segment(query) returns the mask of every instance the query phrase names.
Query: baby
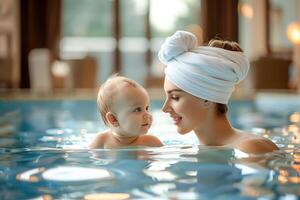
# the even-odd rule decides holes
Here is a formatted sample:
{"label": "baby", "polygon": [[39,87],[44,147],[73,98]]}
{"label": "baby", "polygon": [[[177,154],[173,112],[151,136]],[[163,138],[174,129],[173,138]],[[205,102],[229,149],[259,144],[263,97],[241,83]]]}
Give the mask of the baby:
{"label": "baby", "polygon": [[156,137],[152,135],[145,135],[152,124],[152,116],[149,110],[149,96],[146,90],[136,82],[130,79],[120,76],[113,76],[106,81],[100,88],[98,93],[97,102],[103,121],[109,128],[108,130],[98,134],[94,140],[90,145],[90,148],[113,148],[131,146],[146,146],[157,147],[162,146],[162,142]]}

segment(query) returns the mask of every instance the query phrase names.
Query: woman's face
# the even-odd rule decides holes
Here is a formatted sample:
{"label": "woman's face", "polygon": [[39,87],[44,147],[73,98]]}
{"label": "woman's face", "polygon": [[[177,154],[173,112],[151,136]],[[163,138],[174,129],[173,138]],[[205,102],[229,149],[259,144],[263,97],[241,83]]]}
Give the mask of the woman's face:
{"label": "woman's face", "polygon": [[207,106],[205,105],[205,101],[190,94],[182,90],[173,84],[165,78],[164,87],[165,92],[167,96],[164,105],[162,109],[164,112],[169,113],[172,118],[174,123],[177,127],[178,133],[183,134],[187,133],[191,131],[200,129],[205,118],[207,111]]}

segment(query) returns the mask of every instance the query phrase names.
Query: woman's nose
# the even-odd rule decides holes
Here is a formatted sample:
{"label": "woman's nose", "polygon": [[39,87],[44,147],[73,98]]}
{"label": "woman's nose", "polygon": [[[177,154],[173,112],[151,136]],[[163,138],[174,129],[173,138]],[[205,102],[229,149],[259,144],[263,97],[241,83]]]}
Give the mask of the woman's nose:
{"label": "woman's nose", "polygon": [[169,112],[169,108],[168,101],[166,100],[163,105],[162,110],[162,111],[166,113]]}

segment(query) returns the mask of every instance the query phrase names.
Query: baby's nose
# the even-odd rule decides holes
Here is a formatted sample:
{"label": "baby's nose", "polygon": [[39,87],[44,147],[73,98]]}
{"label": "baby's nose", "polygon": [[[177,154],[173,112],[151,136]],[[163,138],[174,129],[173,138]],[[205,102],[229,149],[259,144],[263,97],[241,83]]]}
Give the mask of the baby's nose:
{"label": "baby's nose", "polygon": [[151,114],[147,113],[146,112],[143,116],[144,120],[145,119],[151,118]]}

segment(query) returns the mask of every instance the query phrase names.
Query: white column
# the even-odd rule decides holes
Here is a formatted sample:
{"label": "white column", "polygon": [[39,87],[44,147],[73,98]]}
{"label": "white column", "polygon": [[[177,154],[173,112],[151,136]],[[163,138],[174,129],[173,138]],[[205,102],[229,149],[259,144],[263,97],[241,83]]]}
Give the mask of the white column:
{"label": "white column", "polygon": [[292,87],[296,87],[297,88],[297,92],[300,93],[300,44],[294,44],[293,47],[293,69],[294,71],[292,79]]}
{"label": "white column", "polygon": [[266,11],[266,0],[251,0],[250,3],[253,9],[253,17],[250,22],[250,30],[251,32],[249,40],[251,41],[250,46],[249,56],[251,60],[256,58],[267,53],[266,40],[267,40],[266,35],[267,27],[267,23],[265,19]]}
{"label": "white column", "polygon": [[[293,59],[295,64],[294,63],[295,74],[297,78],[297,90],[300,95],[300,44],[294,44],[294,52],[293,57],[294,55]],[[299,21],[300,23],[300,1],[296,1],[297,11],[298,11],[297,14],[297,21]]]}

